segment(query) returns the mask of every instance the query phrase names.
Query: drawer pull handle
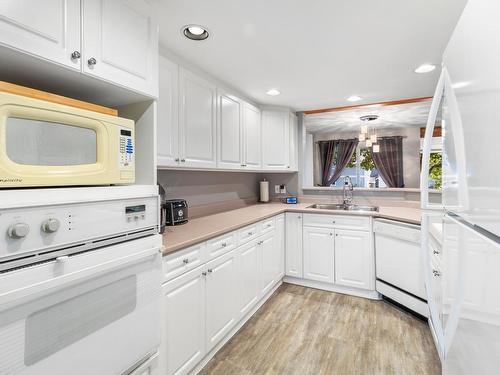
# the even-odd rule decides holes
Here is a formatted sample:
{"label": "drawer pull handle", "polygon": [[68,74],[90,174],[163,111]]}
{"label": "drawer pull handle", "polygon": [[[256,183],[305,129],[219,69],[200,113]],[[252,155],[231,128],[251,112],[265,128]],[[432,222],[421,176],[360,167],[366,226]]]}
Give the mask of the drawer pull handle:
{"label": "drawer pull handle", "polygon": [[253,235],[253,232],[248,232],[249,237],[250,236]]}
{"label": "drawer pull handle", "polygon": [[208,273],[212,273],[214,271],[212,269],[208,269],[207,271]]}
{"label": "drawer pull handle", "polygon": [[261,241],[260,241],[256,244],[261,245],[263,244],[263,243],[262,239]]}
{"label": "drawer pull handle", "polygon": [[433,250],[433,254],[439,254],[439,251]]}
{"label": "drawer pull handle", "polygon": [[271,227],[271,224],[267,224],[267,227]]}
{"label": "drawer pull handle", "polygon": [[221,245],[222,247],[226,247],[227,245],[227,243],[226,242],[222,242]]}
{"label": "drawer pull handle", "polygon": [[206,272],[202,272],[203,277],[204,276],[207,276],[207,273]]}
{"label": "drawer pull handle", "polygon": [[189,262],[189,259],[185,258],[187,259],[183,259],[183,263],[186,264],[190,263]]}
{"label": "drawer pull handle", "polygon": [[439,271],[435,270],[433,270],[433,274],[436,278],[437,277],[441,276],[441,273]]}

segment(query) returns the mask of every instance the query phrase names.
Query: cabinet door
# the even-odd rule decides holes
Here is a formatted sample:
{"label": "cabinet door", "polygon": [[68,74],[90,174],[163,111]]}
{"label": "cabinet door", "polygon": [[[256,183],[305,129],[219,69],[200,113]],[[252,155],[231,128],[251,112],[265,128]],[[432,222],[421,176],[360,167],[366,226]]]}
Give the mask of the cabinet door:
{"label": "cabinet door", "polygon": [[238,281],[237,284],[238,289],[237,298],[237,313],[240,318],[246,315],[258,301],[260,289],[261,259],[261,247],[257,243],[258,241],[254,240],[238,249],[236,254],[237,274]]}
{"label": "cabinet door", "polygon": [[181,166],[201,168],[216,168],[216,90],[215,86],[192,73],[180,67],[180,90],[179,129],[181,153]]}
{"label": "cabinet door", "polygon": [[241,120],[242,116],[241,109],[241,104],[238,98],[223,92],[219,92],[217,98],[217,130],[218,138],[217,167],[231,169],[239,169],[243,168],[242,155],[242,131]]}
{"label": "cabinet door", "polygon": [[207,352],[211,350],[231,329],[236,321],[236,297],[237,293],[236,286],[236,271],[235,252],[232,251],[212,261],[207,263],[206,292],[206,346]]}
{"label": "cabinet door", "polygon": [[48,0],[44,1],[34,0],[16,0],[14,1],[0,1],[0,31],[1,39],[0,43],[63,65],[80,70],[80,58],[71,59],[74,51],[81,53],[80,42],[80,0]]}
{"label": "cabinet door", "polygon": [[243,104],[243,140],[244,138],[243,147],[243,161],[245,168],[252,169],[259,169],[262,167],[261,152],[261,145],[262,141],[261,134],[261,113],[259,109],[247,103]]}
{"label": "cabinet door", "polygon": [[163,285],[164,305],[164,329],[162,343],[162,353],[168,375],[175,374],[186,374],[205,356],[205,278],[202,274],[203,265]]}
{"label": "cabinet door", "polygon": [[290,170],[294,171],[298,171],[298,120],[296,115],[290,112],[290,132],[289,137],[290,135],[289,150],[289,160]]}
{"label": "cabinet door", "polygon": [[158,152],[158,166],[178,166],[180,162],[179,152],[178,113],[179,104],[178,81],[179,76],[178,73],[179,69],[178,65],[160,56],[159,65],[159,86],[158,113],[157,132]]}
{"label": "cabinet door", "polygon": [[326,228],[304,227],[303,230],[303,243],[304,279],[332,283],[334,282],[334,251],[335,243],[334,230]]}
{"label": "cabinet door", "polygon": [[277,281],[283,278],[285,274],[285,214],[281,214],[276,217],[276,227],[275,236],[276,246],[279,252],[278,268],[276,268],[276,275],[275,277]]}
{"label": "cabinet door", "polygon": [[375,282],[374,269],[374,257],[371,236],[370,232],[346,230],[335,230],[335,284],[351,287],[373,290]]}
{"label": "cabinet door", "polygon": [[261,294],[265,294],[271,290],[278,280],[277,278],[280,272],[280,259],[281,261],[280,250],[276,238],[276,232],[272,231],[261,238],[260,245],[262,248],[262,273]]}
{"label": "cabinet door", "polygon": [[82,64],[84,72],[137,91],[145,93],[155,97],[158,95],[158,26],[152,6],[146,0],[83,0],[82,4],[83,14],[83,60]]}
{"label": "cabinet door", "polygon": [[285,274],[292,277],[303,278],[303,262],[302,219],[302,214],[298,213],[286,213],[286,227],[285,234],[286,238],[285,270]]}
{"label": "cabinet door", "polygon": [[262,111],[262,126],[263,168],[270,170],[287,170],[290,168],[289,161],[289,112]]}

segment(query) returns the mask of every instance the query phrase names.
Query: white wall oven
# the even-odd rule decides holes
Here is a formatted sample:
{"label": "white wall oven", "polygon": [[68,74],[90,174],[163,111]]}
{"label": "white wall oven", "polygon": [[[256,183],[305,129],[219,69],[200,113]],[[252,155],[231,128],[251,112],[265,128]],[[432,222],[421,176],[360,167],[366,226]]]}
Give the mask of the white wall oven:
{"label": "white wall oven", "polygon": [[[103,202],[85,205],[67,205],[31,208],[31,212],[44,211],[46,218],[38,212],[30,219],[30,209],[1,210],[0,229],[6,239],[2,243],[0,282],[0,374],[50,375],[88,375],[155,374],[158,348],[160,341],[159,327],[161,308],[161,237],[158,233],[158,196]],[[101,234],[84,224],[97,214],[103,216],[108,225],[101,225]],[[46,220],[57,220],[58,224],[51,227],[52,232],[44,232],[43,227],[51,224]],[[114,220],[119,220],[120,230],[112,226]],[[30,243],[29,247],[23,247],[23,242]],[[60,234],[60,242],[53,241]],[[36,228],[33,220],[39,220]]]}

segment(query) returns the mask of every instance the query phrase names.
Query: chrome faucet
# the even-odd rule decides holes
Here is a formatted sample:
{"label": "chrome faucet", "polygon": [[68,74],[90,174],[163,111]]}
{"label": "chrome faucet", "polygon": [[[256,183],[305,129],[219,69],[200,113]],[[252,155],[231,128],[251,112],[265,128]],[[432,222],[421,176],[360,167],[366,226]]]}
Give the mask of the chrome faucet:
{"label": "chrome faucet", "polygon": [[343,193],[343,204],[347,206],[348,206],[352,205],[353,195],[353,187],[352,180],[350,176],[344,176]]}

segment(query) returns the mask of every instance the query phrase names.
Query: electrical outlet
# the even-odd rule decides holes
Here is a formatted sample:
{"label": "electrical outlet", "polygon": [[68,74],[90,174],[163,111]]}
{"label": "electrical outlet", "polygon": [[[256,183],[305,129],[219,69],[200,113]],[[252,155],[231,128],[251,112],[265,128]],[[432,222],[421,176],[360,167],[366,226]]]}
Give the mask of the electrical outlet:
{"label": "electrical outlet", "polygon": [[275,185],[275,194],[279,194],[280,192],[280,185]]}
{"label": "electrical outlet", "polygon": [[286,194],[286,185],[282,184],[281,186],[280,184],[280,194]]}

